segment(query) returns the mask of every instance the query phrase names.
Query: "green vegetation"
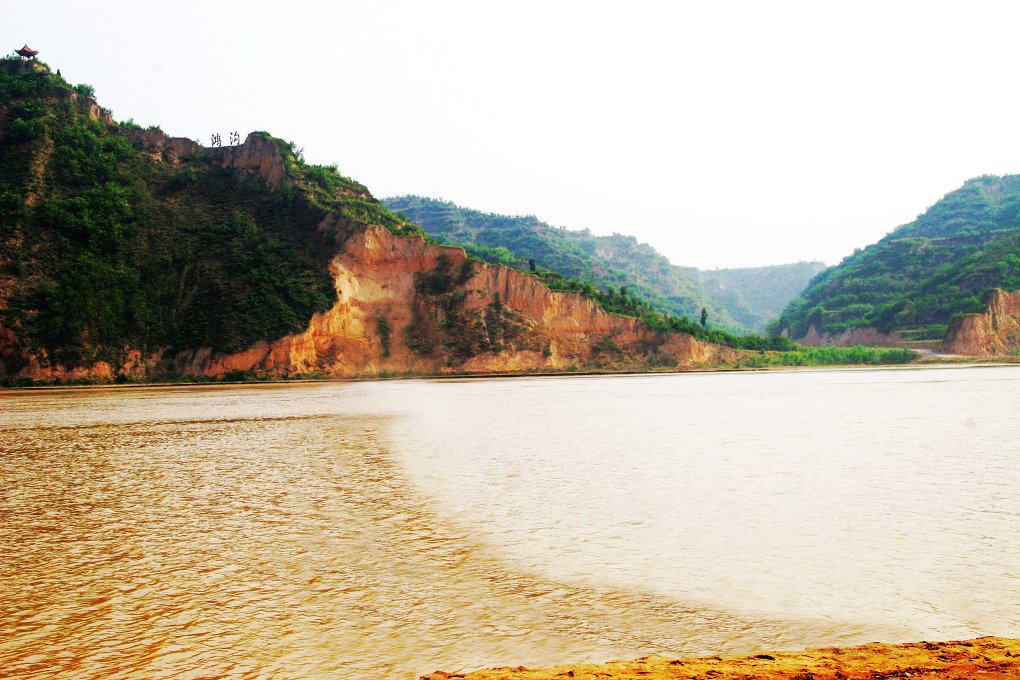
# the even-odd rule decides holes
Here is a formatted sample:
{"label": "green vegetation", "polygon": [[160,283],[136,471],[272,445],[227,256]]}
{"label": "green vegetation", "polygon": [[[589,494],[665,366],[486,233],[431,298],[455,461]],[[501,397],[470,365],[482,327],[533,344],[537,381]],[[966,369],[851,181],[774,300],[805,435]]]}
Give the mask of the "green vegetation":
{"label": "green vegetation", "polygon": [[[128,135],[140,127],[131,123],[117,125],[91,116],[90,86],[71,88],[43,64],[0,60],[0,122],[0,171],[0,275],[9,275],[13,283],[0,300],[0,324],[13,329],[32,351],[45,351],[50,362],[81,366],[101,359],[119,366],[130,347],[149,353],[164,349],[168,357],[179,351],[206,347],[228,353],[305,328],[312,314],[327,309],[335,298],[327,264],[343,238],[360,224],[379,224],[397,233],[420,233],[419,229],[389,212],[361,185],[339,174],[335,167],[308,166],[291,143],[269,137],[281,150],[288,173],[279,191],[247,172],[225,168],[214,161],[212,148],[176,163],[161,163],[132,145]],[[337,229],[319,230],[324,211],[336,217]]]}
{"label": "green vegetation", "polygon": [[377,333],[379,337],[383,357],[389,357],[391,353],[391,338],[392,328],[389,320],[385,317],[379,317],[377,321]]}
{"label": "green vegetation", "polygon": [[798,346],[796,350],[779,353],[767,353],[743,360],[737,364],[738,368],[746,367],[795,366],[862,365],[890,365],[911,363],[919,356],[911,350],[900,348],[874,348],[861,346],[847,347],[806,347]]}
{"label": "green vegetation", "polygon": [[812,325],[821,333],[833,334],[862,327],[874,327],[883,332],[898,331],[910,340],[941,339],[951,318],[956,314],[981,311],[986,293],[993,288],[1020,289],[1020,175],[1000,177],[984,176],[967,181],[962,188],[947,195],[911,223],[900,227],[877,243],[846,257],[840,265],[827,269],[814,278],[802,295],[790,304],[771,328],[772,332],[786,331],[794,337],[803,337]]}
{"label": "green vegetation", "polygon": [[552,227],[533,216],[507,216],[462,208],[452,203],[416,196],[382,199],[387,206],[422,226],[429,235],[442,242],[463,247],[473,256],[488,262],[508,265],[524,271],[551,270],[571,279],[590,282],[600,290],[627,287],[661,313],[679,316],[694,316],[707,307],[715,325],[732,332],[762,331],[767,321],[775,316],[821,267],[820,263],[803,263],[753,269],[700,272],[695,268],[675,266],[648,244],[640,244],[634,237],[617,234],[597,237],[587,230],[575,231]]}

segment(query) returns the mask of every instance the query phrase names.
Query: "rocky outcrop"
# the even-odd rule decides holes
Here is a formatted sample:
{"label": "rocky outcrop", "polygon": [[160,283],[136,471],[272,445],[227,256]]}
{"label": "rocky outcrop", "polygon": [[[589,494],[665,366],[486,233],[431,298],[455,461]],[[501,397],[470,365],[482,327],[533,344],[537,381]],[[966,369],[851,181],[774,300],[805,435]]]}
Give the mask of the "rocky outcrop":
{"label": "rocky outcrop", "polygon": [[965,314],[955,319],[948,330],[942,349],[945,353],[978,356],[1001,355],[1013,354],[1020,351],[1020,290],[1009,292],[996,288],[991,293],[984,313]]}
{"label": "rocky outcrop", "polygon": [[820,333],[815,326],[811,325],[804,337],[795,339],[798,343],[814,347],[827,346],[850,347],[860,345],[875,347],[895,347],[901,345],[902,340],[898,332],[884,333],[873,327],[867,327],[850,329],[837,333]]}
{"label": "rocky outcrop", "polygon": [[134,146],[151,154],[154,160],[175,163],[186,157],[202,153],[208,158],[225,167],[244,170],[260,177],[273,189],[278,189],[286,174],[286,163],[280,150],[268,136],[258,133],[250,133],[243,144],[223,147],[205,147],[191,139],[167,136],[159,127],[149,129],[128,129],[123,132]]}
{"label": "rocky outcrop", "polygon": [[203,148],[207,156],[225,167],[242,169],[258,175],[274,190],[279,188],[288,171],[281,151],[268,136],[258,133],[250,133],[243,144],[235,146],[215,147]]}
{"label": "rocky outcrop", "polygon": [[194,141],[186,138],[168,137],[159,127],[149,129],[126,129],[125,134],[134,146],[150,153],[155,159],[171,163],[176,163],[182,158],[198,153],[204,149],[201,145]]}
{"label": "rocky outcrop", "polygon": [[286,174],[286,165],[280,150],[272,140],[263,134],[257,133],[250,133],[243,144],[223,147],[205,147],[190,139],[167,136],[159,127],[149,129],[128,129],[123,132],[135,147],[149,152],[155,160],[174,163],[183,158],[201,153],[215,162],[225,167],[244,170],[260,177],[273,189],[278,189]]}

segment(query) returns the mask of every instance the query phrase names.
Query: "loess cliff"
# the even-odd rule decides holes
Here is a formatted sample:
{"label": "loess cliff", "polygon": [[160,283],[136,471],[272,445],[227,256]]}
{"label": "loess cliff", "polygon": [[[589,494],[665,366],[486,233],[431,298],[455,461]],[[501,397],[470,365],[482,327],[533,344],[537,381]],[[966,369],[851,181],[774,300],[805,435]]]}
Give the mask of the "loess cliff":
{"label": "loess cliff", "polygon": [[535,276],[468,258],[464,250],[429,243],[419,228],[387,210],[364,186],[340,174],[335,167],[307,165],[292,143],[252,132],[241,145],[211,148],[115,119],[95,102],[87,85],[73,88],[42,64],[7,60],[0,63],[0,373],[3,380],[152,379],[176,376],[347,376],[402,373],[481,373],[550,370],[684,368],[737,360],[741,353],[677,332],[653,331],[638,319],[608,313],[588,296],[550,290]]}
{"label": "loess cliff", "polygon": [[1020,290],[1008,292],[998,288],[991,292],[985,312],[966,314],[956,318],[950,326],[942,348],[946,353],[977,356],[1008,355],[1020,352]]}
{"label": "loess cliff", "polygon": [[738,358],[738,353],[682,334],[663,335],[651,332],[637,319],[608,314],[592,301],[577,294],[552,292],[535,278],[509,268],[469,260],[463,250],[429,244],[418,236],[395,236],[382,227],[370,227],[353,234],[329,265],[336,291],[336,301],[330,309],[314,316],[306,330],[232,354],[214,354],[207,348],[177,356],[177,369],[184,374],[222,375],[231,371],[253,371],[281,375],[312,373],[339,376],[408,372],[433,374],[511,372],[541,369],[558,370],[575,367],[643,368],[654,355],[657,365],[685,368]]}

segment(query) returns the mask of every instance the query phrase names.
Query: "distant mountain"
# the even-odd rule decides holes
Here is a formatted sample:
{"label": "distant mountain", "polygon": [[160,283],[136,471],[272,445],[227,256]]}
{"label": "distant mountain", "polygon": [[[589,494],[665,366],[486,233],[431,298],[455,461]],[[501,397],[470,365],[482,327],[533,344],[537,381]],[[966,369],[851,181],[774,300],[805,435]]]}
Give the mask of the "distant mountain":
{"label": "distant mountain", "polygon": [[993,288],[1020,289],[1020,175],[984,176],[968,180],[962,187],[950,193],[909,224],[901,226],[876,243],[853,254],[817,275],[801,295],[789,304],[771,330],[824,343],[850,342],[866,334],[890,334],[893,340],[941,340],[954,314],[983,312],[983,300]]}
{"label": "distant mountain", "polygon": [[748,269],[700,271],[696,268],[676,266],[651,246],[626,235],[596,236],[588,230],[570,230],[554,227],[533,216],[508,216],[461,207],[453,203],[419,196],[401,196],[382,199],[387,207],[419,225],[431,236],[441,241],[465,246],[472,254],[488,261],[526,267],[532,259],[537,266],[549,268],[571,278],[590,281],[602,289],[626,287],[664,313],[697,318],[702,308],[707,309],[711,325],[738,332],[761,331],[822,267],[821,263],[803,263]]}

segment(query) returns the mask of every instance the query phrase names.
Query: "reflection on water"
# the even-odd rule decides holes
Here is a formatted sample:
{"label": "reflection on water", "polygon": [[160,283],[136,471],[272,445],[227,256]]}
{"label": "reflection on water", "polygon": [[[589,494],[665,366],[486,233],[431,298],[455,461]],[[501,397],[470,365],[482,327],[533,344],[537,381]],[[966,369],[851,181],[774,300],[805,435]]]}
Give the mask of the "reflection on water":
{"label": "reflection on water", "polygon": [[0,666],[9,677],[412,677],[434,669],[594,660],[648,653],[716,653],[957,633],[1020,634],[1020,573],[1016,457],[1020,370],[963,370],[446,382],[412,382],[260,387],[54,391],[0,394]]}

